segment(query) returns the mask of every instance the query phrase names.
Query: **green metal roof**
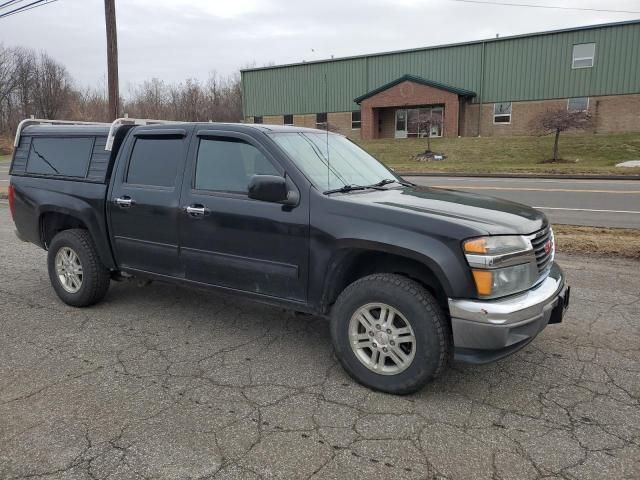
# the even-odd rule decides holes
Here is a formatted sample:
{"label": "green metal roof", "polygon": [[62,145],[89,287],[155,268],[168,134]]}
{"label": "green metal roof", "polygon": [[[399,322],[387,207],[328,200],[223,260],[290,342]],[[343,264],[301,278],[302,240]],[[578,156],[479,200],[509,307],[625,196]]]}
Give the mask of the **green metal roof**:
{"label": "green metal roof", "polygon": [[324,63],[332,63],[336,62],[369,57],[391,55],[414,52],[418,52],[426,50],[445,48],[505,41],[522,38],[585,30],[597,28],[603,28],[627,25],[640,24],[640,19],[627,21],[612,22],[545,31],[514,35],[462,42],[458,42],[413,48],[388,51],[326,59],[309,61],[296,62],[284,64],[259,67],[252,67],[239,70],[245,72],[285,68],[300,65],[304,65]]}
{"label": "green metal roof", "polygon": [[[472,101],[485,103],[640,93],[640,56],[637,49],[640,44],[640,20],[614,23],[433,47],[271,67],[243,70],[242,77],[244,114],[248,116],[350,111],[360,109],[356,100],[407,75],[459,90],[476,93]],[[596,42],[595,62],[593,68],[571,69],[573,44]]]}
{"label": "green metal roof", "polygon": [[355,103],[359,104],[364,100],[403,82],[408,81],[455,93],[461,96],[468,97],[474,97],[476,94],[472,91],[455,87],[432,81],[413,75],[406,74],[365,94],[354,99]]}

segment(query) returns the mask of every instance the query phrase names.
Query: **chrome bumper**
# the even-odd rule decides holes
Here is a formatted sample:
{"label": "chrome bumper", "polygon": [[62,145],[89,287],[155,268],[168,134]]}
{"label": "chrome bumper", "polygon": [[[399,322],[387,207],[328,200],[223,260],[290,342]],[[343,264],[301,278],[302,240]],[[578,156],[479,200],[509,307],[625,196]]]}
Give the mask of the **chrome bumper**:
{"label": "chrome bumper", "polygon": [[560,323],[569,302],[569,288],[565,283],[564,274],[558,265],[554,263],[547,278],[532,290],[503,299],[486,301],[463,299],[448,299],[451,320],[456,359],[473,363],[487,363],[511,354],[523,347],[542,331],[548,323]]}

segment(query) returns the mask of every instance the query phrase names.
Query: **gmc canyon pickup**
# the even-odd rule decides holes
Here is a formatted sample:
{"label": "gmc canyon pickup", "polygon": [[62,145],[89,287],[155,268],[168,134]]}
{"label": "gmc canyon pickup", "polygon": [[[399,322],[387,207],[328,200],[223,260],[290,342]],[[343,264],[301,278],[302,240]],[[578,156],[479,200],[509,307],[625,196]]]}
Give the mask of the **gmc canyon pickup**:
{"label": "gmc canyon pickup", "polygon": [[165,123],[121,119],[110,125],[30,120],[19,125],[10,172],[9,202],[18,237],[48,250],[48,271],[52,287],[63,302],[76,307],[90,306],[105,297],[111,280],[125,280],[134,277],[216,289],[297,311],[329,318],[334,351],[346,371],[360,383],[381,391],[402,394],[415,391],[441,373],[452,359],[478,363],[494,361],[525,347],[547,324],[560,322],[569,302],[569,288],[554,258],[554,236],[545,216],[533,208],[494,198],[441,189],[420,187],[406,182],[345,137],[324,131],[292,127],[241,124]]}

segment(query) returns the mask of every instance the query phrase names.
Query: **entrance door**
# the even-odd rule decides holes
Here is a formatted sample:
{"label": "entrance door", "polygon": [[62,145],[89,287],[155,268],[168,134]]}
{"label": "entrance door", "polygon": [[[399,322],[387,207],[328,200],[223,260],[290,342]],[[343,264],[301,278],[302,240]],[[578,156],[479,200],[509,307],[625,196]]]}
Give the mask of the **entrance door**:
{"label": "entrance door", "polygon": [[397,109],[395,113],[395,138],[407,138],[407,109]]}

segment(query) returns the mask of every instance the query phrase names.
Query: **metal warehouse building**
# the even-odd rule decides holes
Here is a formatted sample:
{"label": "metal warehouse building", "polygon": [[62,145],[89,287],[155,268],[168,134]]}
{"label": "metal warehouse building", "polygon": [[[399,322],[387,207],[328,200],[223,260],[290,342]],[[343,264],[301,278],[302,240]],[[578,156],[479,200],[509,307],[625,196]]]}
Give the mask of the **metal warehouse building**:
{"label": "metal warehouse building", "polygon": [[631,21],[400,51],[244,70],[242,76],[244,117],[247,122],[296,125],[331,129],[355,138],[401,138],[421,136],[458,136],[527,135],[531,130],[531,119],[539,112],[550,109],[588,110],[595,117],[596,132],[640,132],[640,21]]}

